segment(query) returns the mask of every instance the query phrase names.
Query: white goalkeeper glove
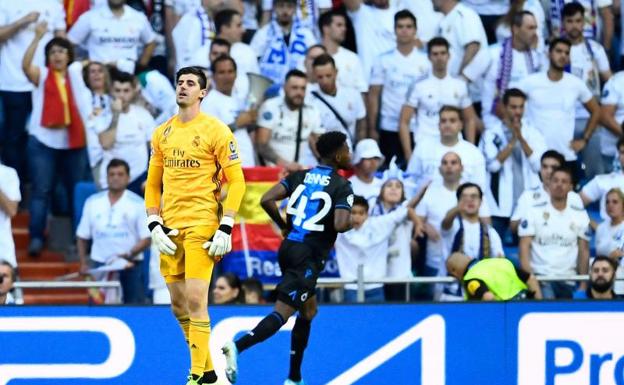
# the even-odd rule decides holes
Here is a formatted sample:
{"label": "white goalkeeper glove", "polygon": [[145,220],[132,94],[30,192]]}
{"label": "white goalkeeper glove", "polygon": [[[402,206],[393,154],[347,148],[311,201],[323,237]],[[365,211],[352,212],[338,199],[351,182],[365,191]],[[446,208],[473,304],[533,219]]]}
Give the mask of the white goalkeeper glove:
{"label": "white goalkeeper glove", "polygon": [[148,227],[151,233],[152,242],[156,245],[161,254],[174,255],[177,248],[177,246],[169,237],[177,236],[180,232],[176,229],[172,229],[164,226],[162,218],[157,215],[150,215],[147,219]]}
{"label": "white goalkeeper glove", "polygon": [[234,218],[227,216],[223,216],[218,229],[213,236],[211,240],[208,241],[203,244],[203,248],[208,250],[208,254],[211,256],[222,256],[226,254],[231,251],[232,247],[231,239],[231,235],[232,229],[234,225]]}

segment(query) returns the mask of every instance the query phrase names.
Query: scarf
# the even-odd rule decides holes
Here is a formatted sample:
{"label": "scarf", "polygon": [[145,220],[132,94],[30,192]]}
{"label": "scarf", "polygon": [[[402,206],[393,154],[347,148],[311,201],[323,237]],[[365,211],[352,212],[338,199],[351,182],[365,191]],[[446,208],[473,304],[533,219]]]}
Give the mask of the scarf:
{"label": "scarf", "polygon": [[69,31],[73,25],[83,13],[87,12],[90,8],[90,4],[89,0],[64,0],[63,3],[66,14],[66,18],[67,30]]}
{"label": "scarf", "polygon": [[203,46],[214,38],[215,34],[215,28],[213,22],[209,16],[203,8],[199,7],[196,11],[196,15],[200,21],[201,35],[201,46]]}
{"label": "scarf", "polygon": [[70,78],[66,73],[65,78],[65,84],[62,91],[54,71],[51,67],[48,67],[48,73],[46,79],[44,80],[43,105],[41,121],[41,126],[52,129],[59,129],[67,127],[69,139],[69,148],[74,149],[83,148],[86,142],[84,126],[75,102],[72,91]]}
{"label": "scarf", "polygon": [[[501,100],[504,93],[507,89],[510,81],[513,67],[513,55],[512,38],[507,38],[503,41],[499,61],[498,74],[496,80],[496,95],[491,108],[491,113],[496,115],[496,107]],[[529,70],[529,74],[535,73],[538,69],[534,63],[531,49],[524,53],[527,66]]]}
{"label": "scarf", "polygon": [[[480,237],[479,254],[476,260],[481,260],[485,258],[490,258],[490,242],[488,229],[486,225],[479,221],[480,229]],[[459,221],[460,227],[453,240],[451,252],[464,252],[464,231],[463,220],[460,216]]]}

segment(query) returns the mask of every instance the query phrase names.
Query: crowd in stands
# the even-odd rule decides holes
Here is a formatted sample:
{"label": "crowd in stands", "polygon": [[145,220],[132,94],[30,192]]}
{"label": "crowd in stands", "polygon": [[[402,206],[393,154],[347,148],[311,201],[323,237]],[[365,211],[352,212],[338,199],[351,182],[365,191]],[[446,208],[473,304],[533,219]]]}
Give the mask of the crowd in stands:
{"label": "crowd in stands", "polygon": [[[52,212],[79,218],[74,224],[81,271],[110,276],[103,266],[119,263],[124,302],[145,302],[141,263],[150,241],[142,202],[152,130],[176,113],[174,73],[184,66],[200,66],[210,79],[209,91],[200,108],[226,122],[237,138],[244,167],[275,166],[288,172],[316,165],[318,157],[315,144],[320,133],[344,131],[352,149],[353,229],[337,237],[336,256],[342,278],[356,278],[358,265],[363,264],[366,279],[455,276],[461,281],[475,263],[488,258],[512,258],[528,292],[538,298],[599,297],[601,293],[624,295],[624,283],[613,280],[624,275],[624,70],[624,20],[619,0],[333,0],[74,0],[0,0],[0,261],[0,277],[12,283],[17,265],[9,220],[20,209],[29,211],[29,254],[35,258],[46,247],[46,225]],[[261,303],[265,300],[261,282],[242,279],[224,270],[213,286],[214,303]],[[484,290],[482,285],[442,284],[412,287],[413,298],[443,300],[493,297]],[[365,300],[372,302],[405,300],[405,285],[366,284]],[[98,190],[81,209],[73,207],[75,187],[81,182],[93,182]],[[590,282],[540,282],[538,294],[530,277],[592,274]],[[356,302],[355,285],[345,286],[344,301]],[[256,79],[250,73],[271,84],[258,99]],[[456,263],[447,259],[453,252],[469,257],[469,264]]]}

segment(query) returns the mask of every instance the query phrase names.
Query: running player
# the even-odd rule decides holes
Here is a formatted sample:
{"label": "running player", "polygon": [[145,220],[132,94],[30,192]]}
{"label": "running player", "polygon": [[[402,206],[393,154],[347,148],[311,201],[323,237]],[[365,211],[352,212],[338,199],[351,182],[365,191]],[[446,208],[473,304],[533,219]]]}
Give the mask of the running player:
{"label": "running player", "polygon": [[[329,132],[320,136],[316,146],[321,158],[321,164],[313,169],[298,171],[291,174],[273,187],[262,197],[261,204],[263,208],[284,233],[286,238],[282,243],[278,252],[278,259],[283,276],[277,288],[278,296],[273,312],[267,316],[250,332],[235,342],[229,341],[222,349],[227,361],[226,374],[229,381],[235,383],[237,376],[237,358],[238,354],[275,334],[295,311],[299,313],[292,331],[291,342],[290,370],[285,385],[304,385],[301,374],[301,365],[304,351],[307,345],[312,320],[317,312],[317,303],[314,295],[317,278],[337,237],[337,233],[348,231],[351,227],[350,211],[353,203],[353,193],[349,182],[337,173],[335,169],[343,169],[349,166],[351,157],[345,134],[338,132]],[[287,222],[280,215],[276,202],[288,197],[287,214]]]}
{"label": "running player", "polygon": [[[184,67],[176,73],[176,99],[180,112],[155,130],[152,139],[152,153],[149,166],[145,197],[149,227],[153,241],[160,251],[160,269],[167,283],[171,298],[172,310],[182,329],[190,350],[191,368],[187,385],[211,384],[218,382],[209,351],[210,323],[207,308],[208,291],[213,267],[231,248],[231,230],[245,190],[245,184],[236,141],[229,127],[215,118],[200,112],[200,102],[206,95],[207,78],[199,67]],[[224,174],[229,184],[229,191],[223,206],[220,202],[221,178]]]}

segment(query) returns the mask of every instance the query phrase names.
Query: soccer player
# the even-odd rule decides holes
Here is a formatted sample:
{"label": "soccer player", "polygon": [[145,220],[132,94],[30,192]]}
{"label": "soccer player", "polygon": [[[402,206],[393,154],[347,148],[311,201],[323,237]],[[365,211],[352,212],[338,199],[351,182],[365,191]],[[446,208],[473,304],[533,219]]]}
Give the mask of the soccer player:
{"label": "soccer player", "polygon": [[[190,350],[191,360],[191,369],[187,385],[212,384],[217,380],[209,350],[210,324],[207,308],[208,291],[214,264],[231,250],[231,230],[245,190],[245,184],[236,141],[229,127],[215,118],[200,112],[200,102],[206,95],[207,78],[199,67],[184,67],[176,73],[176,101],[179,107],[179,112],[155,130],[152,139],[152,155],[150,161],[145,196],[149,227],[153,242],[158,248],[161,254],[160,268],[171,296],[172,310],[182,329]],[[229,186],[228,196],[222,206],[220,196],[222,175],[227,179]]]}
{"label": "soccer player", "polygon": [[[268,315],[250,332],[234,342],[230,340],[222,349],[227,361],[226,376],[233,384],[237,378],[237,356],[245,350],[275,334],[295,312],[299,311],[291,337],[290,372],[284,385],[302,385],[301,366],[304,351],[308,341],[312,320],[317,312],[317,303],[314,297],[316,282],[338,233],[348,231],[351,227],[350,213],[354,198],[350,183],[335,171],[349,167],[351,156],[345,134],[334,131],[321,135],[317,143],[317,148],[321,158],[320,164],[313,169],[294,172],[273,187],[262,197],[261,204],[264,209],[282,231],[286,238],[282,243],[278,252],[278,259],[283,277],[277,288],[278,296],[273,312]],[[287,215],[286,222],[282,217],[275,202],[288,198]]]}

